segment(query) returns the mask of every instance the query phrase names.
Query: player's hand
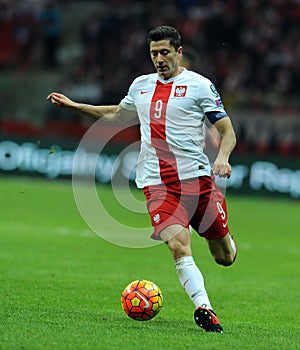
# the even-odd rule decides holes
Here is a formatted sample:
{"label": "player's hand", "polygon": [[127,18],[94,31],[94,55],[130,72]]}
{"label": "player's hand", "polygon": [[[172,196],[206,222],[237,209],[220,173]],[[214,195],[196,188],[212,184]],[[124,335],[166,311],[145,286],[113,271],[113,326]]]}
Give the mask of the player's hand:
{"label": "player's hand", "polygon": [[216,159],[216,160],[213,165],[213,171],[214,175],[217,175],[223,178],[229,178],[231,175],[231,166],[228,162]]}
{"label": "player's hand", "polygon": [[47,96],[47,100],[50,100],[52,104],[56,107],[63,108],[61,107],[68,108],[68,107],[71,108],[74,104],[74,102],[70,99],[64,95],[60,93],[52,92]]}

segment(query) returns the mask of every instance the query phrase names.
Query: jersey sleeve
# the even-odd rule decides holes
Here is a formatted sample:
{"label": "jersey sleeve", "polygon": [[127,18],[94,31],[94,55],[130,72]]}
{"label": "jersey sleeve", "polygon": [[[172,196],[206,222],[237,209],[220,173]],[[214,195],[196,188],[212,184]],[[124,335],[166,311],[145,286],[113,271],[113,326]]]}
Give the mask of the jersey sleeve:
{"label": "jersey sleeve", "polygon": [[136,111],[136,106],[134,100],[134,90],[135,80],[130,86],[127,95],[121,100],[120,104],[124,109],[129,110]]}
{"label": "jersey sleeve", "polygon": [[214,85],[211,81],[207,79],[201,86],[199,89],[199,97],[198,102],[204,113],[211,123],[213,124],[217,121],[227,116],[226,112],[223,105],[222,100],[217,90]]}

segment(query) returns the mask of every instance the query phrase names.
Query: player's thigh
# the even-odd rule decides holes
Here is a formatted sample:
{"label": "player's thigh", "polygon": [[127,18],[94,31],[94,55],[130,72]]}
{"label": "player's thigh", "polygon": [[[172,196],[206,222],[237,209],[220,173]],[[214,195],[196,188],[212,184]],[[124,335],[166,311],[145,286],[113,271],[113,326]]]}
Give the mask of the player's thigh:
{"label": "player's thigh", "polygon": [[189,229],[188,229],[180,224],[174,224],[164,228],[160,233],[161,238],[166,242],[177,242],[182,245],[190,245],[191,239],[191,235]]}
{"label": "player's thigh", "polygon": [[[168,240],[172,236],[176,236],[182,229],[184,227],[189,228],[189,223],[188,214],[184,204],[181,200],[180,195],[173,192],[169,191],[163,186],[150,186],[144,190],[146,198],[147,203],[147,207],[154,230],[154,234],[152,236],[153,239],[163,239],[164,241]],[[165,236],[169,237],[161,238],[161,231],[165,231]],[[181,228],[179,230],[177,226]]]}

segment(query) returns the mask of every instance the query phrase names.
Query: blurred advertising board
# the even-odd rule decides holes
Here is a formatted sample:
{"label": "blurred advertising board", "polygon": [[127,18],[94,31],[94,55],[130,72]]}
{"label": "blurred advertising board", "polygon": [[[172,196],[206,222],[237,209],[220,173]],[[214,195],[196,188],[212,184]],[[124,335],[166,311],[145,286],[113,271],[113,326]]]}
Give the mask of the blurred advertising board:
{"label": "blurred advertising board", "polygon": [[[139,146],[136,142],[130,146],[116,143],[106,144],[99,153],[91,149],[78,148],[76,142],[61,140],[54,142],[50,140],[41,142],[7,138],[0,140],[0,176],[14,175],[37,176],[52,179],[64,178],[71,179],[73,174],[80,176],[83,180],[88,177],[94,176],[96,183],[103,184],[109,183],[113,180],[121,183],[134,181]],[[233,154],[231,159],[232,169],[232,176],[227,181],[226,187],[229,194],[254,194],[278,196],[279,195],[294,198],[300,198],[300,164],[299,159],[272,155],[259,156],[254,154]]]}

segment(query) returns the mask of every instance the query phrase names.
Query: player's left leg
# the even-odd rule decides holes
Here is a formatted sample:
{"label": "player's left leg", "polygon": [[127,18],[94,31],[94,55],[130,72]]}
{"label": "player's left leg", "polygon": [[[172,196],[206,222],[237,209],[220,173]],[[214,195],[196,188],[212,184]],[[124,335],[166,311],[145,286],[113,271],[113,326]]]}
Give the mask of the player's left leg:
{"label": "player's left leg", "polygon": [[[207,239],[210,250],[217,263],[227,266],[231,265],[235,259],[236,253],[236,246],[229,232],[228,223],[228,217],[225,198],[215,184],[213,178],[204,177],[199,179],[200,194],[197,200],[198,202],[195,210],[191,218],[190,223],[192,226],[199,234]],[[194,315],[195,323],[208,331],[223,333],[222,327],[216,315],[210,307],[200,306],[195,309]]]}
{"label": "player's left leg", "polygon": [[232,237],[230,233],[227,233],[224,237],[215,239],[207,239],[208,244],[210,251],[214,258],[217,263],[224,266],[228,266],[232,265],[236,258],[237,250],[235,242]]}
{"label": "player's left leg", "polygon": [[202,178],[200,184],[200,189],[203,188],[205,189],[208,184],[211,192],[206,191],[200,192],[199,202],[196,210],[191,222],[193,227],[197,230],[200,236],[206,238],[211,253],[218,264],[225,266],[230,266],[236,259],[237,250],[235,242],[229,232],[227,207],[225,198],[215,183],[214,178]]}

